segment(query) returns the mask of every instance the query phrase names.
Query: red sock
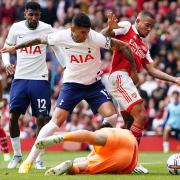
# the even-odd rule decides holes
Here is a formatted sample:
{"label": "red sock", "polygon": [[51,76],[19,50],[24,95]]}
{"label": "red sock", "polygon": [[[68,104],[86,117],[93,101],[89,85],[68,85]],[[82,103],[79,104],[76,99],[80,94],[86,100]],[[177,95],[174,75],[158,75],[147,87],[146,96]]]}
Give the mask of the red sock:
{"label": "red sock", "polygon": [[130,130],[135,137],[138,143],[139,144],[140,144],[140,140],[142,136],[142,134],[143,128],[139,127],[138,126],[133,124],[130,129]]}
{"label": "red sock", "polygon": [[0,127],[0,143],[1,149],[3,153],[9,153],[8,142],[7,141],[7,137],[5,132],[3,128]]}

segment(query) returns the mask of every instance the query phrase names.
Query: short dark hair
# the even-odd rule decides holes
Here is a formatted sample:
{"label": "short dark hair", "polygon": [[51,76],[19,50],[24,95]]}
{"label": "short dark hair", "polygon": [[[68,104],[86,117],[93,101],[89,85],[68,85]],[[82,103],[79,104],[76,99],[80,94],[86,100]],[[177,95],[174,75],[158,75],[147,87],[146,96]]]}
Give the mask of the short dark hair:
{"label": "short dark hair", "polygon": [[81,12],[77,14],[73,17],[72,22],[75,26],[80,27],[90,28],[91,26],[91,22],[89,17],[84,13]]}
{"label": "short dark hair", "polygon": [[154,15],[150,12],[148,11],[142,11],[139,13],[143,16],[147,16],[153,19],[155,19]]}
{"label": "short dark hair", "polygon": [[26,10],[30,9],[35,10],[41,10],[40,4],[36,2],[28,2],[25,7]]}
{"label": "short dark hair", "polygon": [[179,92],[175,90],[175,91],[172,92],[172,96],[173,95],[177,94],[175,95],[180,96],[180,93]]}

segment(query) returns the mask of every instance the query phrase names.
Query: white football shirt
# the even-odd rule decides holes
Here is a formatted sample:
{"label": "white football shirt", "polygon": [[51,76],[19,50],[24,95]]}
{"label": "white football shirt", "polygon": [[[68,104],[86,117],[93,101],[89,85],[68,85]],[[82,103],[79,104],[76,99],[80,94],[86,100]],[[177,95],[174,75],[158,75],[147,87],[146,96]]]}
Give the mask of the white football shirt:
{"label": "white football shirt", "polygon": [[72,30],[68,29],[66,30],[62,30],[55,33],[49,34],[47,39],[49,45],[55,45],[60,47],[62,55],[63,55],[66,68],[64,72],[63,78],[63,82],[73,82],[82,84],[87,85],[91,84],[95,82],[99,79],[99,75],[101,63],[100,56],[100,48],[104,48],[109,49],[111,48],[111,39],[91,29],[85,42],[79,43],[75,42],[72,38],[71,35],[71,31]]}
{"label": "white football shirt", "polygon": [[[48,80],[48,71],[46,63],[46,49],[47,45],[45,44],[39,44],[41,45],[37,45],[30,47],[22,48],[16,51],[17,55],[17,60],[16,69],[14,77],[16,79],[25,79],[44,80]],[[42,36],[46,35],[53,32],[53,30],[51,26],[50,25],[43,22],[39,21],[38,27],[36,29],[32,30],[27,27],[25,23],[26,22],[25,20],[13,24],[10,29],[8,36],[6,40],[6,44],[10,45],[14,45],[22,43],[33,39]]]}

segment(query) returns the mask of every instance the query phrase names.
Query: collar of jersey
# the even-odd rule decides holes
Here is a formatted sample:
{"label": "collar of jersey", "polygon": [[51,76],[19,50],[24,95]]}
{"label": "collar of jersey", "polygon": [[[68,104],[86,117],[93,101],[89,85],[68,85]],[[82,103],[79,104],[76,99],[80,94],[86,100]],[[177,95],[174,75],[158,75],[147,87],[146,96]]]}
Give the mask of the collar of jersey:
{"label": "collar of jersey", "polygon": [[25,26],[30,30],[36,30],[38,28],[39,24],[39,21],[37,27],[34,29],[29,28],[27,24],[27,21],[25,21]]}
{"label": "collar of jersey", "polygon": [[132,28],[137,35],[139,35],[139,34],[135,26],[136,25],[132,25]]}

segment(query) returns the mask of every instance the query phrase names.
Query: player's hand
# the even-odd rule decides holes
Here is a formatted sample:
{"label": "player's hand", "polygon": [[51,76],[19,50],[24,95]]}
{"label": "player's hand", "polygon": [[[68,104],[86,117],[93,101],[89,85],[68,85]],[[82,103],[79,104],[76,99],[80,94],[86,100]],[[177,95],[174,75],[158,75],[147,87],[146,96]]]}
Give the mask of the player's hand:
{"label": "player's hand", "polygon": [[15,46],[11,46],[9,47],[5,47],[0,50],[1,53],[14,53],[16,50]]}
{"label": "player's hand", "polygon": [[110,30],[117,29],[118,27],[118,22],[117,24],[118,20],[115,15],[111,12],[108,12],[107,16],[108,18],[108,23],[107,21],[108,25],[108,26]]}
{"label": "player's hand", "polygon": [[176,77],[175,83],[179,85],[180,87],[180,77]]}
{"label": "player's hand", "polygon": [[139,80],[138,73],[135,71],[131,71],[131,77],[133,81],[133,82],[136,86],[136,88],[139,84]]}
{"label": "player's hand", "polygon": [[13,75],[15,72],[15,65],[11,64],[7,65],[5,67],[7,75]]}

